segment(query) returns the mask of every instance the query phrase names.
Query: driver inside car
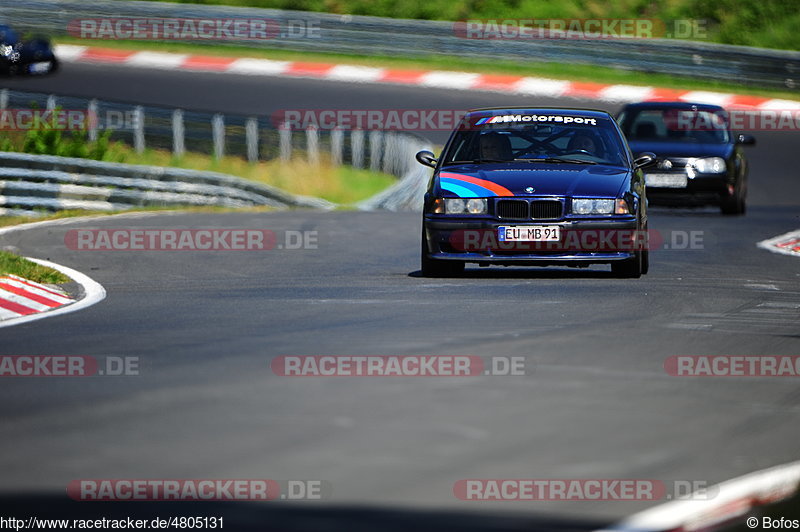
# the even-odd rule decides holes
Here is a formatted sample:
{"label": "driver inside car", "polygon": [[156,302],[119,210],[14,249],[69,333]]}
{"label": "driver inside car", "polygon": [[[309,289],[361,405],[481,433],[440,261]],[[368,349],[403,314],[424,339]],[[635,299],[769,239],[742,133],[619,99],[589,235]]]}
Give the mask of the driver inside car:
{"label": "driver inside car", "polygon": [[486,159],[507,161],[513,159],[513,155],[510,141],[507,136],[493,132],[481,135],[480,140],[480,159]]}
{"label": "driver inside car", "polygon": [[576,133],[570,140],[567,147],[569,153],[581,151],[584,151],[593,156],[598,156],[599,141],[591,135],[584,133]]}

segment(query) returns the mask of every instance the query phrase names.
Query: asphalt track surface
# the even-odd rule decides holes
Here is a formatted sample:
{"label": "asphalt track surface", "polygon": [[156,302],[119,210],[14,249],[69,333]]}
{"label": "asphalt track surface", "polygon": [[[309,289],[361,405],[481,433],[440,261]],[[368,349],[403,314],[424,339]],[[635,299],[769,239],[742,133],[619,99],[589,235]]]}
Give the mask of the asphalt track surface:
{"label": "asphalt track surface", "polygon": [[[0,489],[1,509],[88,517],[104,515],[225,514],[240,529],[270,525],[279,530],[522,530],[591,529],[650,506],[654,502],[464,502],[453,497],[453,483],[466,478],[622,478],[716,482],[799,458],[800,389],[792,378],[682,378],[666,375],[662,363],[671,355],[800,355],[800,261],[755,248],[755,242],[800,227],[800,185],[796,161],[797,132],[756,132],[758,145],[748,151],[751,164],[749,210],[745,217],[721,217],[716,209],[652,209],[649,227],[668,237],[700,231],[701,249],[656,249],[651,254],[651,273],[639,280],[614,279],[606,269],[470,269],[462,279],[426,279],[418,276],[420,216],[412,213],[299,211],[270,213],[164,214],[79,221],[4,235],[0,244],[83,271],[105,286],[108,299],[81,312],[0,330],[0,355],[78,355],[139,357],[141,375],[122,377],[4,379],[0,388]],[[107,66],[67,65],[53,78],[4,80],[3,87],[238,113],[265,113],[297,107],[463,109],[484,106],[560,105],[617,109],[593,102],[378,85],[145,70]],[[69,481],[88,478],[228,478],[323,479],[333,486],[333,498],[323,502],[185,505],[73,503],[63,493]],[[79,228],[214,228],[318,231],[318,249],[251,252],[80,252],[64,247],[65,231]],[[268,364],[276,355],[367,355],[456,354],[524,357],[530,375],[459,378],[290,378],[273,375]],[[441,143],[445,133],[421,133]]]}

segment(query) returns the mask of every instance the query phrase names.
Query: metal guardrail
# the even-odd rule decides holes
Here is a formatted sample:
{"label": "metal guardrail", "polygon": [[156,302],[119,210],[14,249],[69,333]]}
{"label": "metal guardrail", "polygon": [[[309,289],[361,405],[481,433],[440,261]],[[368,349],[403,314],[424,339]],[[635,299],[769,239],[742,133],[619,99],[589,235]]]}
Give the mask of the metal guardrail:
{"label": "metal guardrail", "polygon": [[270,206],[279,208],[298,207],[329,209],[336,205],[322,199],[293,195],[274,187],[249,181],[225,174],[170,168],[112,163],[80,159],[7,152],[0,152],[0,206],[9,214],[39,215],[35,209],[50,211],[77,209],[108,211],[126,210],[139,206],[218,206],[229,207]]}
{"label": "metal guardrail", "polygon": [[281,25],[299,20],[314,21],[314,39],[304,35],[293,36],[290,31],[284,38],[230,43],[265,48],[414,57],[442,55],[472,58],[588,64],[709,79],[726,79],[756,86],[800,90],[800,52],[773,50],[690,41],[662,39],[635,39],[581,40],[577,39],[511,40],[482,40],[464,39],[457,35],[451,22],[409,20],[224,6],[127,1],[39,0],[0,0],[3,19],[22,29],[48,33],[56,36],[66,34],[69,22],[78,18],[121,17],[178,18],[270,18]]}

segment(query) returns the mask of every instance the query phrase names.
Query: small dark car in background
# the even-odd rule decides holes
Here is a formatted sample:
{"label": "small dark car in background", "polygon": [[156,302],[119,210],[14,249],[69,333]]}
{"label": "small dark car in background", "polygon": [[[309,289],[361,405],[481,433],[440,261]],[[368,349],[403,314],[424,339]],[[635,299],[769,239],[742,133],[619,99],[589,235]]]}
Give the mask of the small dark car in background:
{"label": "small dark car in background", "polygon": [[58,69],[58,61],[48,39],[39,37],[28,40],[22,40],[17,32],[8,26],[0,25],[0,74],[46,74],[54,72]]}
{"label": "small dark car in background", "polygon": [[626,105],[616,117],[633,153],[652,152],[657,155],[657,162],[644,170],[648,197],[652,204],[683,206],[719,205],[723,214],[740,215],[746,212],[748,165],[742,146],[755,144],[755,140],[751,135],[736,134],[730,130],[727,112],[721,106],[697,103],[652,101]]}

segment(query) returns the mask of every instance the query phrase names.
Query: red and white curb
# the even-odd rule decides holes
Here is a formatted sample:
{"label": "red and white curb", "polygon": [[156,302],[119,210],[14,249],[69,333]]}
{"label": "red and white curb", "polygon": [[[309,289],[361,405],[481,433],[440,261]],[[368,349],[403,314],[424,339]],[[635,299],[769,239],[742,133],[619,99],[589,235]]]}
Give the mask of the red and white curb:
{"label": "red and white curb", "polygon": [[0,320],[30,315],[58,308],[74,302],[65,292],[13,275],[0,276]]}
{"label": "red and white curb", "polygon": [[534,77],[463,72],[392,69],[340,64],[197,55],[114,49],[76,45],[57,45],[55,51],[61,61],[115,64],[138,67],[267,76],[309,78],[358,83],[384,83],[456,90],[476,90],[544,97],[567,97],[620,103],[657,99],[677,100],[716,104],[726,108],[800,110],[800,101],[794,101],[707,91],[692,91],[620,84],[608,84],[568,81]]}
{"label": "red and white curb", "polygon": [[47,261],[33,258],[27,259],[44,266],[57,270],[82,286],[85,296],[77,301],[61,292],[46,286],[12,275],[0,277],[0,328],[33,321],[47,317],[51,317],[77,311],[92,305],[104,299],[106,295],[105,289],[101,285],[84,274],[70,268]]}
{"label": "red and white curb", "polygon": [[705,493],[696,493],[682,500],[675,500],[644,511],[634,515],[611,527],[599,532],[655,532],[668,531],[673,532],[708,531],[714,530],[723,525],[746,525],[750,528],[761,528],[761,520],[755,513],[765,506],[789,499],[797,494],[800,483],[800,461],[798,461],[755,472],[705,489]]}
{"label": "red and white curb", "polygon": [[800,230],[795,230],[757,243],[757,247],[773,252],[796,257],[800,257]]}

